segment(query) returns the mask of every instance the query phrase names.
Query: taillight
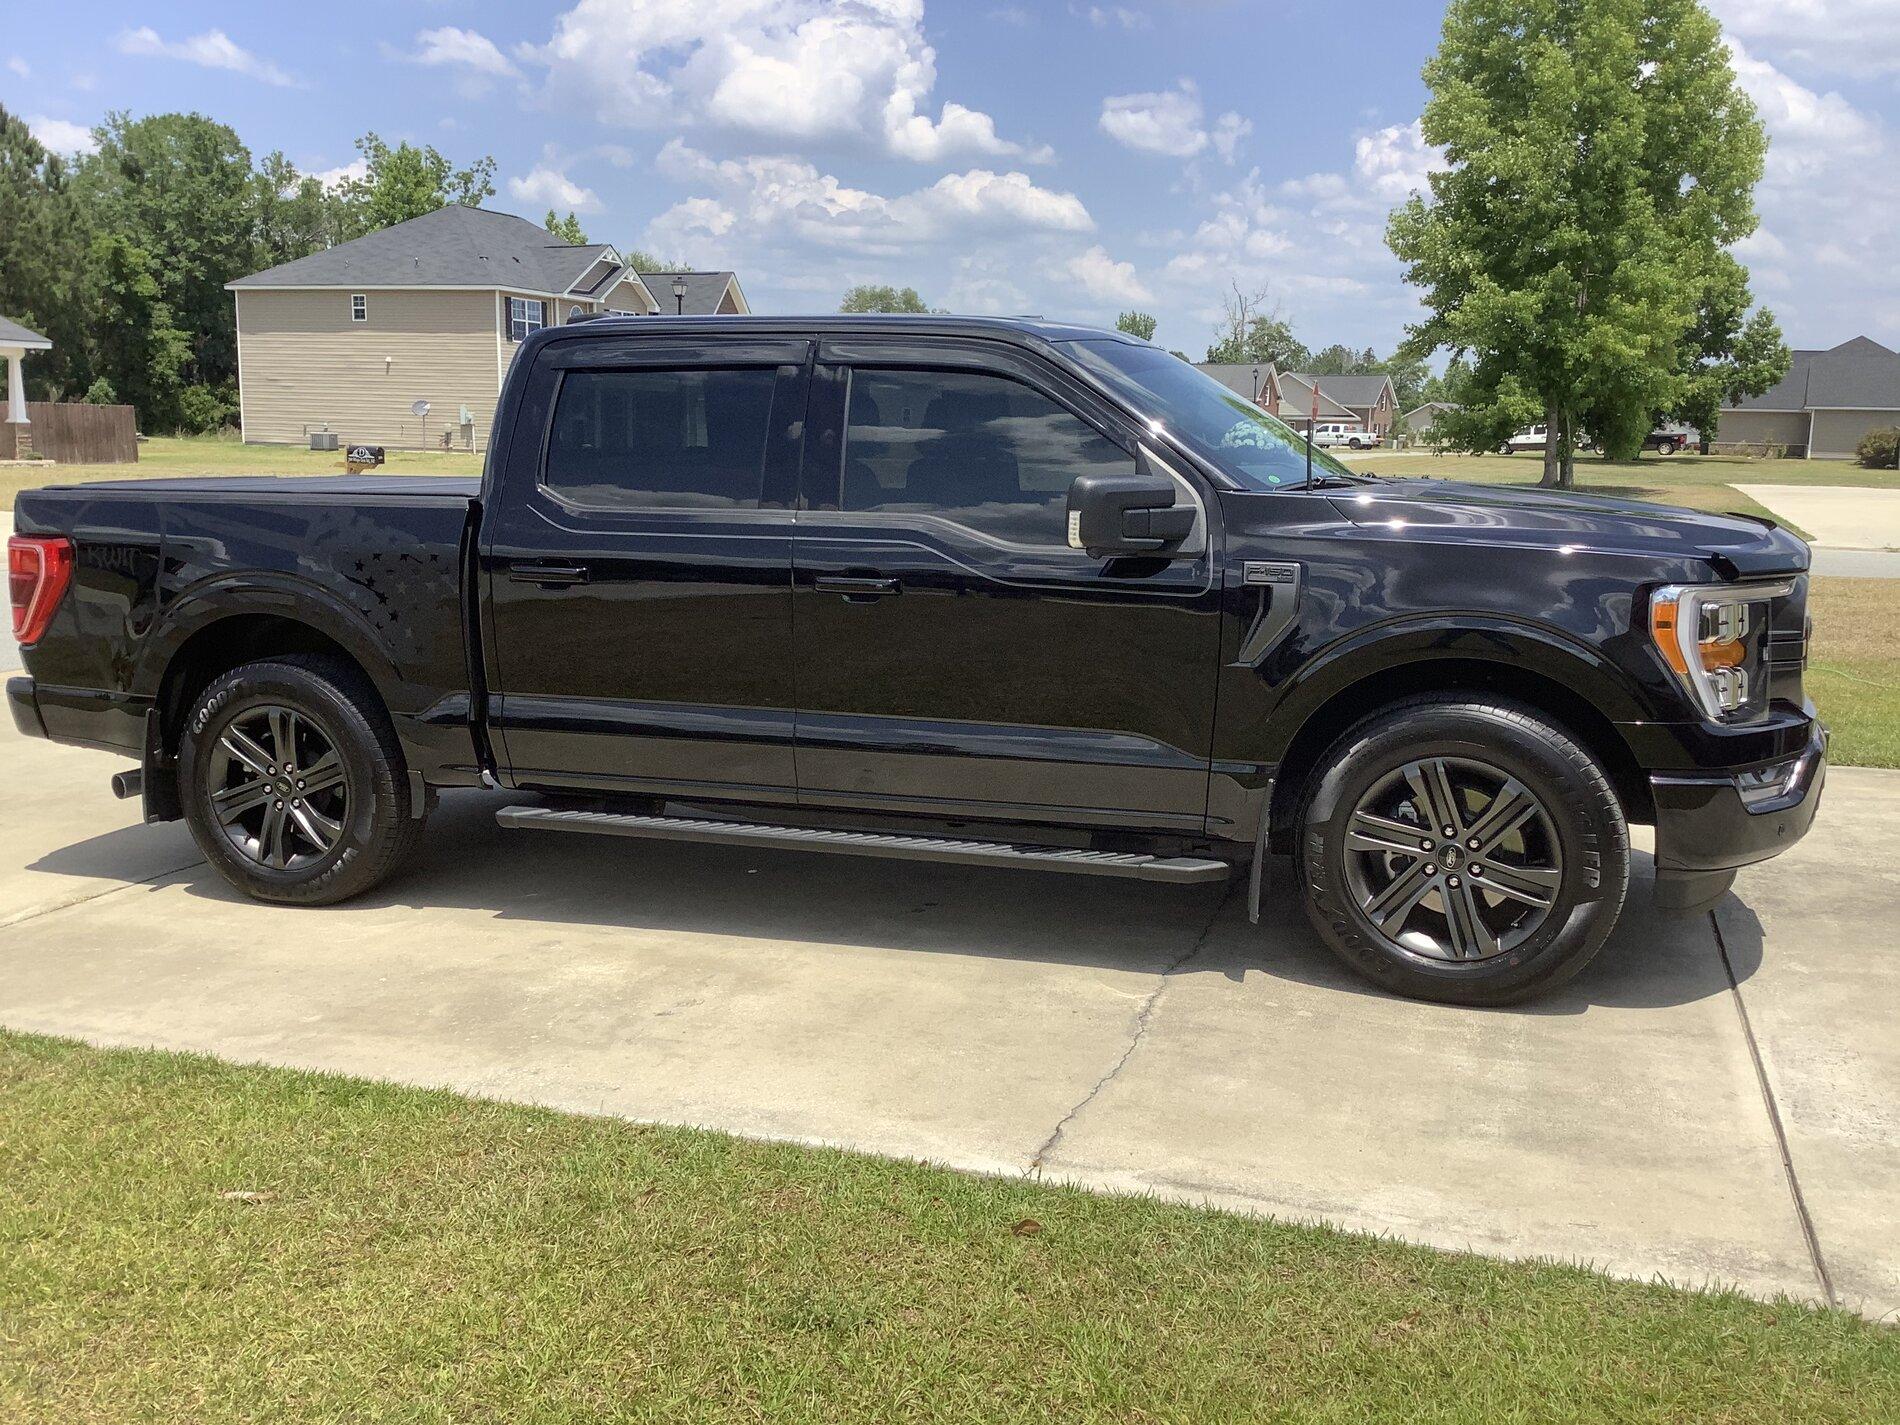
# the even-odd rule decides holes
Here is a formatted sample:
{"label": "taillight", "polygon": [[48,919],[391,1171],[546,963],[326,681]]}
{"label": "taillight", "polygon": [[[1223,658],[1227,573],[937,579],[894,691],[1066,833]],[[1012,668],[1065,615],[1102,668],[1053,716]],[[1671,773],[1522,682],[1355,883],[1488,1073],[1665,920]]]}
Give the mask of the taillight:
{"label": "taillight", "polygon": [[8,541],[9,588],[12,610],[12,630],[15,640],[24,646],[36,643],[44,634],[71,581],[74,564],[74,547],[69,538],[14,535]]}

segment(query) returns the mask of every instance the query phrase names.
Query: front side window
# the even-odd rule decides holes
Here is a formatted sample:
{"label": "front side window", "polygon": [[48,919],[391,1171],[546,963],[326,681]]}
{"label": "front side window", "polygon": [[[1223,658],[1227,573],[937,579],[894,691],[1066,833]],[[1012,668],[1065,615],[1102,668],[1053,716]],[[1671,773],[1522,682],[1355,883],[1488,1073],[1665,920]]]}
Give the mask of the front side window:
{"label": "front side window", "polygon": [[[1303,483],[1308,450],[1303,436],[1187,362],[1151,345],[1108,338],[1085,338],[1064,343],[1077,362],[1103,382],[1133,410],[1163,426],[1199,456],[1253,490],[1270,490]],[[1311,465],[1316,476],[1354,481],[1351,471],[1331,455],[1316,450]],[[1307,418],[1304,409],[1294,416],[1304,424]],[[1316,424],[1315,443],[1324,431]]]}
{"label": "front side window", "polygon": [[569,371],[559,388],[542,481],[548,490],[575,503],[600,508],[659,509],[757,509],[760,503],[767,432],[776,373],[773,368]]}
{"label": "front side window", "polygon": [[545,303],[539,299],[510,298],[508,302],[510,339],[517,342],[523,341],[532,332],[542,329],[545,325]]}
{"label": "front side window", "polygon": [[367,322],[367,301],[366,294],[353,294],[350,299],[351,307],[351,318],[353,322]]}
{"label": "front side window", "polygon": [[1063,546],[1066,542],[1066,496],[1073,479],[1087,473],[1131,473],[1132,457],[1070,412],[1029,387],[1003,377],[950,371],[859,369],[851,373],[839,507],[847,512],[932,513],[1009,542]]}

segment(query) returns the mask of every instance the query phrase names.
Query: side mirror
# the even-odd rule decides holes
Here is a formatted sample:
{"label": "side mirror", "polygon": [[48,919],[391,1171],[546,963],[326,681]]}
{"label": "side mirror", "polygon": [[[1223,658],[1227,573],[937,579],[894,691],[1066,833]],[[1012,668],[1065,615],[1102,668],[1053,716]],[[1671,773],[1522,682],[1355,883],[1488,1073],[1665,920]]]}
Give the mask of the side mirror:
{"label": "side mirror", "polygon": [[1098,558],[1163,554],[1181,544],[1193,531],[1196,512],[1191,505],[1177,505],[1178,487],[1170,477],[1153,469],[1144,451],[1138,454],[1135,473],[1127,475],[1082,475],[1073,480],[1067,495],[1068,544]]}

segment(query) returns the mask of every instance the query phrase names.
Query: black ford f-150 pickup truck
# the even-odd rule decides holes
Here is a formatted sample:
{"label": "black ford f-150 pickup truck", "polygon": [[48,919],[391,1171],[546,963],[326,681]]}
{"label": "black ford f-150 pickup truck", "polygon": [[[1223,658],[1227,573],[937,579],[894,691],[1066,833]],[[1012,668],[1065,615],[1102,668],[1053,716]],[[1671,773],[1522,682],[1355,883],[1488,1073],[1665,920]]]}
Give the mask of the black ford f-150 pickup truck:
{"label": "black ford f-150 pickup truck", "polygon": [[1391,990],[1464,1003],[1505,1003],[1564,981],[1596,953],[1618,916],[1630,877],[1630,822],[1654,825],[1657,894],[1682,907],[1712,901],[1742,865],[1777,853],[1805,833],[1821,792],[1827,738],[1804,695],[1807,547],[1770,523],[1611,499],[1357,475],[1180,359],[1113,332],[1010,319],[600,318],[530,336],[505,380],[483,477],[146,480],[37,490],[18,498],[9,580],[26,673],[7,684],[14,719],[28,733],[139,758],[116,782],[154,820],[185,817],[211,863],[253,897],[314,905],[366,891],[396,867],[440,788],[495,785],[542,794],[497,813],[508,826],[750,844],[1198,883],[1248,872],[1256,908],[1266,859],[1292,852],[1313,925],[1348,964]]}

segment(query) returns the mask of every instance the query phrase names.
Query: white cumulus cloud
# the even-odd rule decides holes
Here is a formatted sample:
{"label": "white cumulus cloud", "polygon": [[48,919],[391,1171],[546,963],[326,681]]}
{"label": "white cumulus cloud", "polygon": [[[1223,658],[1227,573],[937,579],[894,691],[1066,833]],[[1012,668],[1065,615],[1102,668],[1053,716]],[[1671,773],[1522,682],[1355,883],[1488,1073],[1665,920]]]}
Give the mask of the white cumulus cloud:
{"label": "white cumulus cloud", "polygon": [[48,151],[67,156],[94,152],[97,148],[97,142],[90,128],[84,125],[40,115],[27,116],[25,121],[32,136]]}
{"label": "white cumulus cloud", "polygon": [[492,77],[511,77],[518,73],[517,68],[491,40],[477,31],[451,26],[420,31],[416,36],[413,62],[424,66],[457,68]]}
{"label": "white cumulus cloud", "polygon": [[983,168],[947,174],[928,187],[891,197],[848,185],[798,157],[761,155],[715,160],[675,138],[664,146],[655,162],[660,174],[681,183],[713,189],[663,212],[648,229],[648,241],[657,247],[680,243],[718,227],[720,235],[742,236],[763,246],[802,242],[827,247],[857,247],[869,252],[892,253],[952,236],[992,232],[1010,234],[1089,231],[1095,225],[1082,202],[1072,194],[1041,187],[1020,171],[997,173]]}
{"label": "white cumulus cloud", "polygon": [[129,55],[163,57],[239,74],[282,87],[298,87],[301,82],[277,65],[239,46],[223,30],[214,28],[183,40],[167,41],[149,26],[123,31],[116,40],[119,52]]}
{"label": "white cumulus cloud", "polygon": [[1429,175],[1446,167],[1442,152],[1424,142],[1420,123],[1415,120],[1409,124],[1389,126],[1358,138],[1355,145],[1355,172],[1359,180],[1374,195],[1385,202],[1400,203],[1415,191],[1429,195]]}
{"label": "white cumulus cloud", "polygon": [[602,205],[595,191],[574,181],[558,168],[544,162],[535,166],[527,175],[508,178],[506,187],[511,197],[535,206],[579,213],[598,211]]}
{"label": "white cumulus cloud", "polygon": [[1154,294],[1141,282],[1132,263],[1114,260],[1103,246],[1096,244],[1058,266],[1058,275],[1072,280],[1088,297],[1105,304],[1151,302]]}
{"label": "white cumulus cloud", "polygon": [[1710,7],[1729,33],[1802,71],[1840,73],[1861,79],[1900,74],[1900,5],[1893,0],[1711,0]]}
{"label": "white cumulus cloud", "polygon": [[1210,132],[1205,122],[1205,110],[1196,85],[1184,79],[1172,90],[1114,95],[1104,99],[1098,122],[1102,130],[1128,149],[1178,158],[1192,158],[1212,146],[1227,162],[1232,162],[1237,144],[1252,130],[1251,123],[1232,111],[1220,115]]}
{"label": "white cumulus cloud", "polygon": [[518,48],[517,57],[545,68],[549,102],[578,95],[602,122],[636,127],[704,125],[786,141],[862,140],[899,157],[933,162],[967,154],[1046,161],[1049,150],[1000,137],[991,116],[952,101],[930,104],[936,81],[936,53],[923,34],[923,0],[664,0],[640,5],[618,0],[580,0],[559,17],[546,44]]}

